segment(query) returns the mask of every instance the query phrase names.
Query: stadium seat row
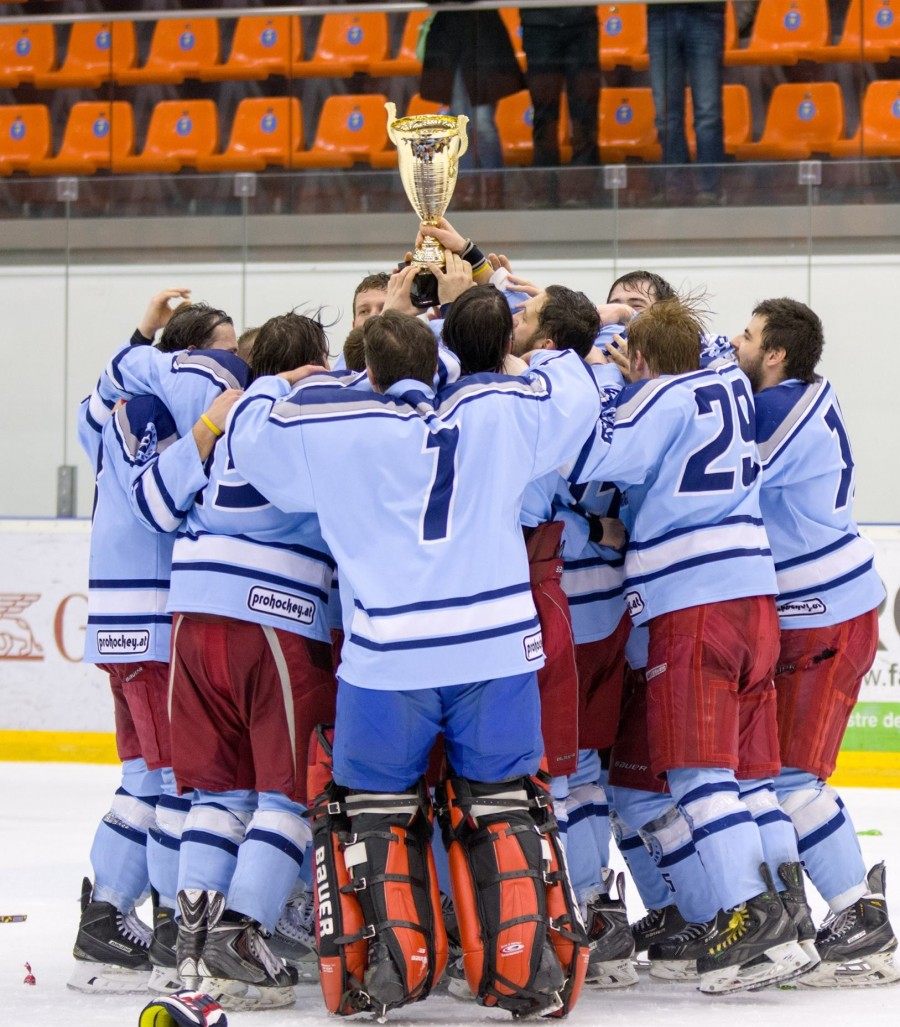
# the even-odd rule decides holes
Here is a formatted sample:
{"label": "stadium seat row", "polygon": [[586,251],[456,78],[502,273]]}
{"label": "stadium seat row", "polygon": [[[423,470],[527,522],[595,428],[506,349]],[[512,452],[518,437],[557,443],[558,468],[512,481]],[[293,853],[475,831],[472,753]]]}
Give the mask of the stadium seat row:
{"label": "stadium seat row", "polygon": [[[162,101],[153,109],[142,151],[136,154],[133,107],[125,101],[77,102],[71,109],[59,152],[52,156],[49,108],[40,104],[0,106],[0,176],[19,171],[35,175],[91,175],[101,168],[117,173],[173,173],[189,167],[200,172],[261,171],[270,166],[286,168],[348,168],[359,162],[378,169],[396,166],[396,153],[387,136],[384,95],[332,95],[323,104],[313,145],[305,149],[302,107],[297,97],[247,98],[238,104],[226,149],[219,150],[218,110],[213,100]],[[750,99],[744,85],[724,86],[725,151],[741,160],[800,160],[819,153],[836,157],[900,157],[900,81],[884,80],[869,84],[863,101],[860,125],[853,137],[846,138],[842,93],[836,83],[782,84],[773,90],[761,139],[752,142]],[[631,158],[657,163],[661,156],[654,123],[654,106],[649,88],[602,90],[599,111],[599,146],[603,163],[619,163]],[[532,111],[527,90],[501,101],[496,118],[507,165],[527,165],[534,159],[531,132]],[[424,113],[441,109],[414,96],[407,113]],[[564,110],[559,130],[564,160],[568,146],[568,127]],[[686,98],[689,147],[695,152],[689,93]]]}
{"label": "stadium seat row", "polygon": [[[146,62],[139,66],[135,26],[131,21],[89,21],[73,23],[63,62],[58,66],[55,28],[49,24],[0,24],[0,86],[31,84],[38,88],[78,87],[95,88],[110,81],[119,85],[178,84],[188,78],[202,81],[259,80],[274,75],[297,77],[348,77],[359,72],[376,77],[419,75],[422,67],[416,56],[416,42],[427,10],[408,13],[397,53],[391,57],[388,15],[384,12],[323,15],[312,58],[305,59],[301,19],[296,16],[246,16],[237,18],[229,58],[222,60],[219,21],[213,17],[163,20],[156,22]],[[751,38],[745,48],[739,47],[732,3],[727,4],[725,65],[795,64],[802,59],[820,62],[860,60],[881,62],[900,54],[900,0],[851,0],[840,41],[829,46],[828,0],[760,0]],[[648,67],[646,4],[602,4],[598,6],[600,67],[606,70],[621,66],[643,71]],[[520,63],[525,67],[518,8],[508,8],[501,11]]]}

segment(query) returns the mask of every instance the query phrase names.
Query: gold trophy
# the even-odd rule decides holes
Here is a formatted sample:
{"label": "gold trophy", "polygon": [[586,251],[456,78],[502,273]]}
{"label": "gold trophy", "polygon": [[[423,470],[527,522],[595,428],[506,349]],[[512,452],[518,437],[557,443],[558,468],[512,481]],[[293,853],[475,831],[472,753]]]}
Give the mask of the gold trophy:
{"label": "gold trophy", "polygon": [[[408,199],[424,224],[437,225],[447,209],[457,181],[459,160],[466,151],[468,143],[466,129],[468,117],[433,114],[414,115],[397,119],[396,105],[389,101],[385,106],[388,114],[387,129],[390,138],[397,148],[400,175]],[[415,276],[411,297],[415,306],[426,307],[437,303],[435,278],[430,272],[421,272]],[[444,265],[444,249],[435,238],[426,234],[421,246],[416,247],[412,262],[422,268],[430,264]]]}

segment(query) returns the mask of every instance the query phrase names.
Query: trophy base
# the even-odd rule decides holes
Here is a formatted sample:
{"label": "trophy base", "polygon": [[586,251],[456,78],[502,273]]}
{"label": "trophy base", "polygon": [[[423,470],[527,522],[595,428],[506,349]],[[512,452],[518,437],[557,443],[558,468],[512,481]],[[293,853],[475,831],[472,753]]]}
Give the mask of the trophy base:
{"label": "trophy base", "polygon": [[426,269],[422,269],[413,278],[410,289],[410,301],[417,309],[426,309],[439,305],[438,282],[434,273]]}

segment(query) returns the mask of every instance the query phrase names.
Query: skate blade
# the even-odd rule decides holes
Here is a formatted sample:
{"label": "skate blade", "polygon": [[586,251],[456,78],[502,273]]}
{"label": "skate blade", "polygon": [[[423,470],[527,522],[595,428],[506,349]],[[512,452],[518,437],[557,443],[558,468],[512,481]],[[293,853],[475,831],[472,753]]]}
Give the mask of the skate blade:
{"label": "skate blade", "polygon": [[158,994],[167,994],[184,989],[188,987],[174,968],[154,966],[147,985],[148,991]]}
{"label": "skate blade", "polygon": [[231,1011],[242,1011],[260,1009],[280,1008],[293,1005],[297,1001],[292,987],[259,987],[251,983],[230,979],[203,977],[199,990],[211,996],[225,1009]]}
{"label": "skate blade", "polygon": [[797,983],[800,987],[817,988],[854,988],[869,987],[892,984],[900,981],[900,973],[894,959],[894,951],[890,950],[877,953],[842,963],[821,961],[811,973],[802,977]]}
{"label": "skate blade", "polygon": [[768,949],[753,961],[738,966],[726,967],[701,974],[699,989],[703,994],[717,994],[748,990],[756,990],[792,979],[808,965],[809,959],[797,941],[791,941]]}
{"label": "skate blade", "polygon": [[136,970],[115,965],[84,960],[76,960],[75,967],[67,985],[69,989],[87,993],[146,993],[151,975],[150,971]]}
{"label": "skate blade", "polygon": [[628,987],[638,983],[638,974],[630,958],[619,960],[611,960],[597,963],[589,964],[584,983],[598,989],[605,990]]}
{"label": "skate blade", "polygon": [[696,960],[656,960],[649,963],[649,973],[652,978],[674,981],[696,981],[699,977]]}
{"label": "skate blade", "polygon": [[466,979],[451,978],[447,978],[447,990],[451,996],[461,1001],[467,1001],[474,1002],[476,997],[469,987]]}

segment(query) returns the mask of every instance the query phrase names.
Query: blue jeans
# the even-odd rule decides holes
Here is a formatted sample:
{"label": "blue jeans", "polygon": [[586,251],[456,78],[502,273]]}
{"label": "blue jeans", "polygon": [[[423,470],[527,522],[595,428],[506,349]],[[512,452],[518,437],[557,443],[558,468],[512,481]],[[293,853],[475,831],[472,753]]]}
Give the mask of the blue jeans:
{"label": "blue jeans", "polygon": [[[656,124],[663,155],[663,162],[669,164],[687,164],[689,159],[685,127],[685,87],[690,86],[694,111],[694,127],[697,143],[697,162],[703,164],[720,164],[724,159],[722,104],[724,33],[724,3],[658,4],[648,6],[648,43],[650,80],[656,111]],[[718,172],[711,169],[701,179],[701,189],[715,189],[718,184]]]}
{"label": "blue jeans", "polygon": [[495,121],[495,109],[493,104],[472,105],[466,89],[461,70],[458,68],[454,80],[450,112],[457,116],[463,114],[469,118],[468,134],[469,138],[469,148],[458,164],[464,169],[491,169],[502,168],[504,164],[499,134]]}

